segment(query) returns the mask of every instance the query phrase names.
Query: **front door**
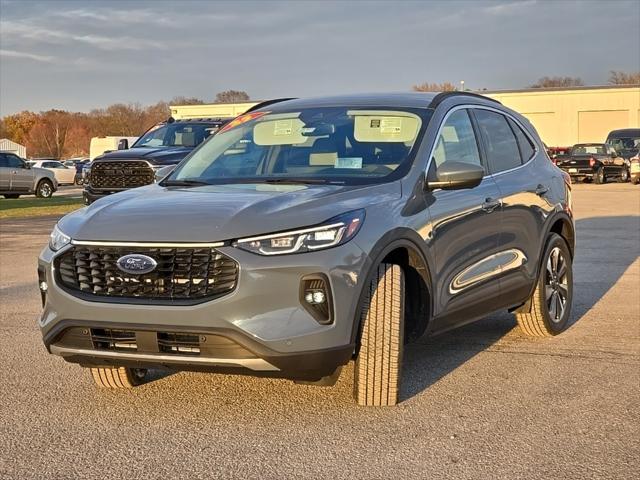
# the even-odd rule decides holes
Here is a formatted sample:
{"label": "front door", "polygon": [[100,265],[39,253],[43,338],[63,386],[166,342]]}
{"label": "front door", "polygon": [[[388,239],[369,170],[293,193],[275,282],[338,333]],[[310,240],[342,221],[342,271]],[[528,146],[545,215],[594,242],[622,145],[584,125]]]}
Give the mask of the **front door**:
{"label": "front door", "polygon": [[6,154],[11,174],[11,191],[17,193],[27,193],[32,190],[33,186],[34,173],[23,160],[16,155],[12,154]]}
{"label": "front door", "polygon": [[[457,190],[436,190],[427,194],[427,202],[432,223],[428,243],[435,251],[434,286],[434,317],[432,323],[432,332],[442,331],[482,316],[494,310],[493,302],[499,295],[495,254],[497,253],[501,222],[501,209],[499,190],[494,180],[488,173],[476,188]],[[458,109],[451,112],[446,118],[436,143],[429,174],[447,161],[466,162],[484,166],[477,138],[471,118],[466,109]]]}
{"label": "front door", "polygon": [[8,192],[10,190],[11,170],[8,165],[8,160],[6,154],[0,152],[0,191],[4,192]]}

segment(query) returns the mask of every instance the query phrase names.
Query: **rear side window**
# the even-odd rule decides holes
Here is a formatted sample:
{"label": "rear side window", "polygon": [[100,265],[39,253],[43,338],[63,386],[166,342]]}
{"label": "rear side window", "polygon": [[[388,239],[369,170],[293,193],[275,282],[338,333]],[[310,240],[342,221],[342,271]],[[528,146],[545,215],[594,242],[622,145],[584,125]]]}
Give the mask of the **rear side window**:
{"label": "rear side window", "polygon": [[516,136],[522,159],[522,163],[526,163],[533,156],[535,151],[534,147],[529,138],[524,132],[521,127],[512,120],[508,118],[508,121],[512,129]]}
{"label": "rear side window", "polygon": [[443,162],[452,161],[475,164],[480,166],[481,162],[476,139],[469,115],[467,110],[457,110],[449,116],[443,126],[437,141],[433,156],[436,166],[440,166]]}
{"label": "rear side window", "polygon": [[492,111],[481,109],[475,109],[474,112],[481,132],[484,139],[490,166],[492,173],[496,173],[517,167],[522,164],[521,159],[520,152],[516,138],[507,121],[506,117],[498,113]]}

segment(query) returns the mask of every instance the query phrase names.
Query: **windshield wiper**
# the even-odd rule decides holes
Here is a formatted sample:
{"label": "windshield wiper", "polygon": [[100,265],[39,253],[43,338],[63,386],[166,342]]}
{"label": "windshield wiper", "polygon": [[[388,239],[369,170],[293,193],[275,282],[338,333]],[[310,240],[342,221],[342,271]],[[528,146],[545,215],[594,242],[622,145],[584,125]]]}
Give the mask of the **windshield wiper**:
{"label": "windshield wiper", "polygon": [[289,178],[263,178],[257,179],[251,182],[260,183],[290,184],[323,184],[344,185],[345,182],[325,179],[305,178],[287,177]]}
{"label": "windshield wiper", "polygon": [[191,179],[184,179],[182,180],[166,180],[161,183],[161,186],[196,186],[211,185],[210,183],[199,180]]}

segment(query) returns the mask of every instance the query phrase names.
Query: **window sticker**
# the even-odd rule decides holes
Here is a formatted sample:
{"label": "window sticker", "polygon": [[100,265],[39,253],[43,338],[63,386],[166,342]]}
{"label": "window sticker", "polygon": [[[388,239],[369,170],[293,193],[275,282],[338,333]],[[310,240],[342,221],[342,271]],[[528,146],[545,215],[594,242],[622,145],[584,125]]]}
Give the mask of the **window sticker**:
{"label": "window sticker", "polygon": [[359,169],[361,169],[363,161],[361,157],[338,157],[335,162],[335,168]]}
{"label": "window sticker", "polygon": [[274,122],[274,136],[286,136],[292,134],[293,122],[290,118],[285,120],[278,120]]}

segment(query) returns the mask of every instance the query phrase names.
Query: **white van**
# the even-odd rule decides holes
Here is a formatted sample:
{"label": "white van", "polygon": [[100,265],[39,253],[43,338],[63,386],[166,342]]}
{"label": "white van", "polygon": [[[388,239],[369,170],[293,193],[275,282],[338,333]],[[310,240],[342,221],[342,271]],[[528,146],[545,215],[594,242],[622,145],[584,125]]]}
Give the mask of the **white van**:
{"label": "white van", "polygon": [[93,159],[107,151],[118,150],[120,142],[123,140],[127,140],[127,145],[125,149],[132,145],[138,138],[137,137],[104,136],[106,137],[92,137],[90,144],[90,160],[93,161]]}

